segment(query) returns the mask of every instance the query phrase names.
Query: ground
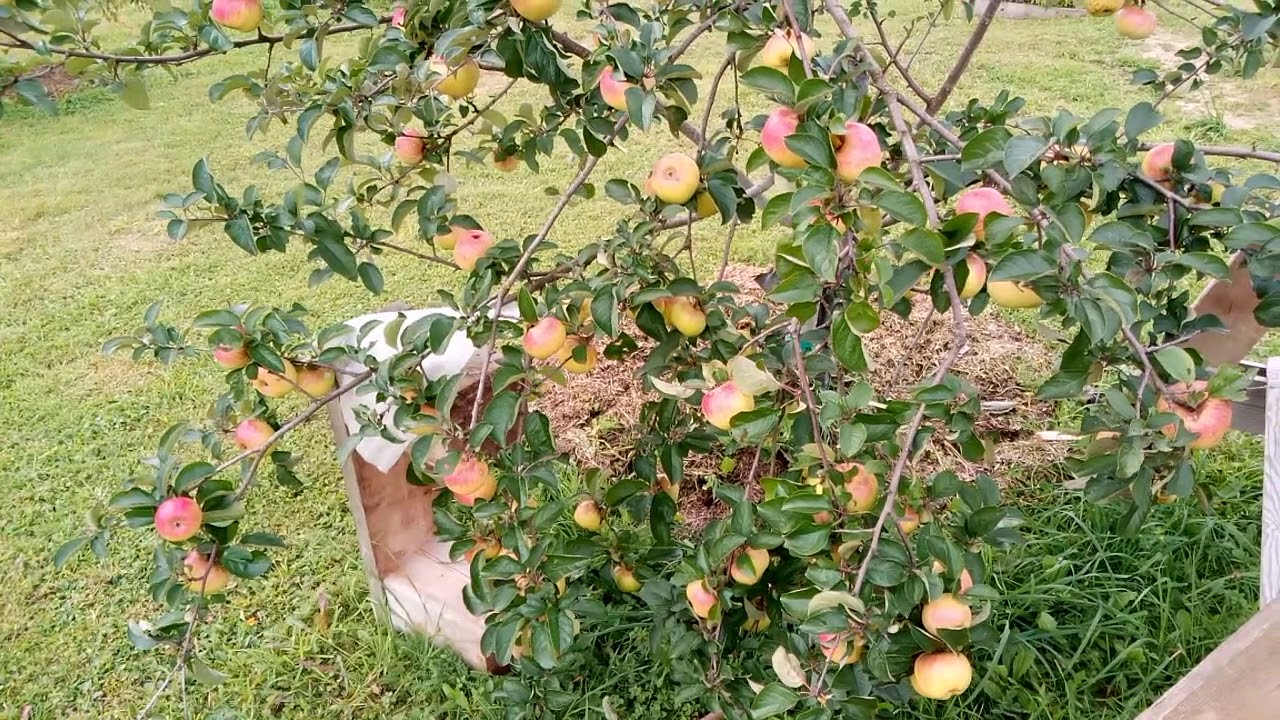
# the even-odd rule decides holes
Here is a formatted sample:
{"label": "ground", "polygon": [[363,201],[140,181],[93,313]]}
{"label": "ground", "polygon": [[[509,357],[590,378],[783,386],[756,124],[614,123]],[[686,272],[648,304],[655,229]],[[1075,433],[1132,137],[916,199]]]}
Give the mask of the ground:
{"label": "ground", "polygon": [[[173,244],[153,216],[162,194],[187,188],[190,166],[203,154],[228,187],[254,182],[272,194],[289,181],[249,162],[252,153],[283,141],[279,130],[246,143],[242,126],[250,105],[236,98],[210,105],[208,84],[261,63],[264,55],[255,50],[182,68],[152,85],[150,113],[130,111],[100,89],[64,93],[57,119],[11,110],[0,122],[0,422],[9,434],[0,447],[0,529],[0,719],[133,718],[167,668],[170,658],[134,651],[125,638],[124,621],[156,611],[145,599],[146,537],[119,535],[106,562],[83,557],[58,573],[49,560],[58,543],[78,532],[85,511],[135,471],[170,423],[201,418],[220,377],[208,362],[188,362],[167,368],[99,354],[102,341],[133,329],[156,298],[174,321],[227,302],[302,299],[320,326],[379,308],[392,298],[422,304],[457,278],[394,259],[385,264],[389,297],[375,298],[353,284],[333,281],[308,291],[304,253],[249,258],[212,230]],[[1197,465],[1198,477],[1214,498],[1211,511],[1192,504],[1161,508],[1141,537],[1125,541],[1107,534],[1116,511],[1083,502],[1036,465],[1009,468],[1002,479],[1023,510],[1031,544],[998,570],[1006,597],[994,621],[1006,640],[998,657],[979,658],[976,689],[958,704],[917,706],[902,717],[1131,718],[1251,614],[1256,606],[1261,452],[1256,440],[1236,437]],[[280,531],[290,542],[267,579],[239,588],[212,631],[207,659],[230,678],[221,687],[193,686],[160,702],[159,716],[180,718],[184,704],[202,718],[496,718],[491,678],[468,673],[449,655],[377,626],[368,608],[354,534],[324,427],[313,426],[288,441],[288,449],[304,452],[306,488],[295,498],[279,488],[263,488],[250,518]],[[1001,88],[1017,89],[1035,112],[1067,107],[1082,114],[1151,97],[1127,82],[1133,69],[1168,59],[1168,43],[1186,35],[1172,18],[1156,44],[1128,43],[1115,36],[1109,20],[997,21],[955,97],[990,97]],[[1216,80],[1196,99],[1177,99],[1155,136],[1188,135],[1201,142],[1275,145],[1272,99],[1280,79],[1270,70],[1246,92],[1236,80]],[[554,201],[535,189],[567,178],[571,161],[564,155],[545,164],[547,178],[475,168],[461,173],[464,209],[509,236],[535,231]],[[673,708],[659,669],[639,667],[620,646],[614,663],[581,682],[582,698],[566,716],[600,717],[606,705],[628,710],[626,717],[688,717],[692,708]],[[683,144],[656,128],[603,161],[599,175],[641,178],[656,155]],[[965,38],[968,27],[958,18],[934,31],[934,44],[913,66],[926,86],[936,86]],[[605,201],[576,205],[561,219],[557,236],[576,242],[608,230],[613,207]],[[767,263],[773,236],[744,229],[734,260]],[[715,271],[721,229],[698,228],[701,272]],[[892,0],[895,28],[921,14],[924,2]],[[721,48],[705,42],[692,55],[704,70],[715,62]],[[1033,337],[1034,322],[1016,314],[1007,318]],[[537,101],[536,91],[520,88],[509,102]],[[1045,427],[1071,419],[1041,415]]]}

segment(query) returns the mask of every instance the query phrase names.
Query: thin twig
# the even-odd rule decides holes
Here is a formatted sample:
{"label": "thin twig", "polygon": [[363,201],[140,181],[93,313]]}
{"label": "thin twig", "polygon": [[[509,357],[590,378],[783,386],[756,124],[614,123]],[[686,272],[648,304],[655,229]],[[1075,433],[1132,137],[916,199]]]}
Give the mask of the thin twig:
{"label": "thin twig", "polygon": [[910,73],[908,68],[902,65],[898,57],[898,53],[893,50],[882,21],[877,14],[873,5],[868,5],[868,12],[891,64],[898,72],[914,93],[926,102],[932,102],[929,94],[915,79]]}
{"label": "thin twig", "polygon": [[815,442],[818,448],[820,458],[825,470],[825,474],[828,479],[832,477],[834,470],[826,451],[826,447],[816,406],[812,393],[810,380],[805,369],[803,352],[800,343],[800,327],[798,318],[791,318],[789,329],[793,351],[793,356],[800,385],[810,419]]}
{"label": "thin twig", "polygon": [[720,266],[717,275],[717,281],[722,281],[725,276],[729,262],[731,253],[731,249],[734,241],[735,233],[739,223],[739,218],[735,215],[730,222],[723,248]]}
{"label": "thin twig", "polygon": [[713,77],[705,102],[700,128],[700,133],[703,138],[703,142],[700,146],[700,151],[704,151],[707,138],[707,130],[721,81],[725,73],[730,67],[734,67],[736,59],[736,52],[730,51],[726,55],[722,63]]}
{"label": "thin twig", "polygon": [[[1226,146],[1198,145],[1194,148],[1204,155],[1259,160],[1274,163],[1280,163],[1280,152],[1262,150],[1241,146]],[[1156,147],[1156,143],[1143,142],[1138,144],[1138,150],[1148,151]]]}
{"label": "thin twig", "polygon": [[967,68],[974,54],[983,41],[995,15],[1003,0],[989,0],[983,12],[977,19],[977,24],[948,74],[931,100],[927,100],[926,111],[932,113],[937,112],[944,104],[954,90]]}
{"label": "thin twig", "polygon": [[802,61],[803,70],[807,79],[813,77],[813,71],[807,51],[802,40],[803,36],[802,32],[794,11],[792,0],[781,0],[781,4],[791,29],[794,41],[794,47],[799,54]]}

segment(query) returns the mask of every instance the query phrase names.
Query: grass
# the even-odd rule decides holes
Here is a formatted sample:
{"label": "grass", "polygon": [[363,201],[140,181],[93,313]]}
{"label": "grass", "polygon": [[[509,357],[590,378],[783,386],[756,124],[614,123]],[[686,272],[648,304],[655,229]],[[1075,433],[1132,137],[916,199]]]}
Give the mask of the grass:
{"label": "grass", "polygon": [[[290,179],[249,164],[252,153],[284,142],[280,132],[245,143],[243,124],[251,106],[236,98],[211,106],[205,93],[210,82],[261,65],[264,54],[250,51],[189,66],[151,85],[151,113],[131,112],[102,90],[83,90],[63,99],[57,119],[11,110],[0,122],[0,422],[9,433],[0,447],[0,523],[6,539],[0,545],[0,718],[64,719],[133,717],[172,659],[133,650],[123,632],[124,619],[154,614],[144,589],[149,550],[138,533],[116,537],[107,562],[83,558],[55,573],[49,559],[57,544],[78,532],[85,511],[138,469],[161,431],[172,423],[201,417],[220,380],[211,365],[194,361],[166,369],[98,354],[103,339],[134,329],[147,305],[159,298],[173,321],[234,301],[265,303],[301,298],[319,326],[378,308],[388,301],[336,280],[308,291],[304,253],[248,258],[214,230],[172,244],[153,215],[163,194],[188,187],[190,166],[203,154],[228,188],[257,182],[268,195],[283,192]],[[1213,515],[1191,506],[1160,509],[1143,538],[1126,541],[1104,535],[1090,546],[1084,527],[1106,528],[1111,509],[1086,506],[1048,486],[1020,488],[1032,543],[1001,572],[1010,601],[998,609],[995,627],[1010,629],[1008,653],[980,660],[979,673],[993,677],[961,704],[915,708],[913,717],[1119,718],[1144,705],[1252,613],[1257,577],[1260,452],[1257,442],[1238,439],[1201,465],[1201,477],[1219,490]],[[354,536],[325,430],[311,426],[288,441],[306,457],[299,473],[310,482],[297,498],[271,486],[258,491],[249,521],[281,532],[290,541],[268,578],[237,590],[207,639],[207,659],[231,678],[218,688],[195,685],[160,702],[159,717],[180,717],[184,704],[204,718],[496,718],[495,678],[469,673],[447,653],[378,627],[368,608]],[[1002,88],[1018,88],[1034,113],[1069,107],[1081,114],[1149,97],[1126,83],[1130,72],[1144,63],[1137,44],[1122,44],[1106,20],[998,21],[955,97],[989,97]],[[553,203],[539,188],[566,181],[572,167],[563,155],[545,164],[546,178],[477,168],[460,173],[465,209],[506,237],[534,232]],[[691,708],[673,708],[659,669],[639,667],[624,641],[609,669],[582,681],[583,699],[568,717],[600,717],[606,697],[628,716],[688,717]],[[602,162],[597,177],[641,178],[656,156],[682,143],[654,128]],[[392,257],[384,265],[390,297],[423,304],[457,279]],[[1158,134],[1211,133],[1215,141],[1276,143],[1273,135],[1175,109]],[[913,68],[927,88],[936,86],[967,35],[964,23],[941,26]],[[616,208],[604,200],[574,205],[558,224],[557,238],[572,244],[608,231]],[[775,237],[745,228],[735,249],[739,261],[767,262]],[[717,261],[721,229],[699,227],[699,264],[705,273]],[[714,67],[720,46],[703,42],[691,57],[704,70]],[[923,11],[923,3],[897,0],[894,29]],[[328,595],[333,616],[325,632],[313,620],[320,594]],[[503,107],[541,98],[535,89],[521,87]],[[604,677],[626,681],[600,692]]]}

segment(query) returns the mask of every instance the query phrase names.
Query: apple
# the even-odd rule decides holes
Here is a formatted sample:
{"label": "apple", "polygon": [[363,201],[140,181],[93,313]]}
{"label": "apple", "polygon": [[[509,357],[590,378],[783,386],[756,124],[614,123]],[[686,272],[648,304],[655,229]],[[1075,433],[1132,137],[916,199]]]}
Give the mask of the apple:
{"label": "apple", "polygon": [[297,373],[297,386],[305,393],[314,398],[322,397],[336,388],[336,380],[334,370],[328,367],[313,365],[305,365]]}
{"label": "apple", "polygon": [[429,404],[423,404],[419,407],[418,414],[423,418],[414,418],[414,423],[409,432],[415,435],[422,436],[430,434],[438,434],[441,426],[440,421],[440,413],[435,407]]}
{"label": "apple", "polygon": [[700,618],[712,620],[718,615],[719,603],[717,595],[710,587],[705,579],[691,581],[686,587],[686,597],[694,614]]}
{"label": "apple", "polygon": [[[589,340],[578,336],[570,336],[566,341],[556,358],[562,361],[562,366],[565,371],[575,374],[586,374],[595,368],[598,362],[598,353]],[[586,358],[580,362],[573,358],[573,350],[580,345],[586,345]]]}
{"label": "apple", "polygon": [[1151,148],[1142,159],[1140,167],[1142,174],[1151,180],[1164,184],[1170,180],[1173,168],[1174,143],[1161,143]]}
{"label": "apple", "polygon": [[856,636],[851,640],[846,633],[822,633],[817,636],[818,644],[824,656],[830,661],[838,665],[843,665],[855,662],[860,659],[865,643],[860,635]]}
{"label": "apple", "polygon": [[462,228],[458,226],[450,226],[447,232],[437,234],[434,239],[436,245],[438,249],[446,251],[452,251],[456,247],[458,232],[466,232],[466,228]]}
{"label": "apple", "polygon": [[744,606],[747,615],[747,619],[743,624],[742,628],[748,632],[757,633],[763,632],[771,625],[771,620],[765,609],[758,605],[756,601],[745,601]]}
{"label": "apple", "polygon": [[407,8],[403,6],[397,6],[392,10],[391,19],[391,26],[398,28],[403,28],[405,23]]}
{"label": "apple", "polygon": [[879,484],[876,476],[860,463],[851,462],[836,465],[835,469],[845,477],[844,488],[852,497],[846,505],[846,512],[853,513],[861,513],[870,510],[876,502],[879,496]]}
{"label": "apple", "polygon": [[617,110],[627,111],[626,90],[635,87],[633,83],[617,79],[616,75],[621,75],[611,66],[606,66],[599,78],[598,85],[602,98],[606,104]]}
{"label": "apple", "polygon": [[704,191],[697,194],[695,211],[699,218],[708,218],[718,214],[719,210],[713,198],[709,192]]}
{"label": "apple", "polygon": [[767,156],[783,168],[799,169],[806,166],[806,161],[786,146],[785,139],[795,133],[799,123],[799,117],[795,111],[787,107],[779,107],[768,116],[761,131],[761,144]]}
{"label": "apple", "polygon": [[747,548],[735,557],[731,564],[730,575],[738,583],[749,586],[757,583],[769,566],[770,558],[768,550],[759,548]]}
{"label": "apple", "polygon": [[157,535],[167,541],[177,543],[186,541],[198,533],[202,522],[203,511],[195,499],[184,496],[175,496],[165,500],[157,507],[154,517],[154,523]]}
{"label": "apple", "polygon": [[281,398],[294,390],[297,379],[297,371],[293,364],[286,360],[282,360],[285,372],[282,376],[262,366],[258,366],[257,375],[252,382],[253,387],[261,394],[270,398]]}
{"label": "apple", "polygon": [[948,651],[939,651],[920,655],[914,660],[914,672],[911,678],[911,683],[916,692],[923,697],[936,700],[946,700],[961,694],[967,690],[972,680],[972,667],[968,658],[964,654]]}
{"label": "apple", "polygon": [[1044,301],[1030,286],[1021,282],[1004,280],[1006,281],[992,281],[987,284],[987,291],[992,301],[1001,307],[1019,309],[1025,309],[1039,307]]}
{"label": "apple", "polygon": [[864,170],[882,165],[883,151],[874,130],[862,123],[850,120],[845,126],[845,134],[841,136],[833,136],[833,142],[838,143],[835,153],[837,178],[846,182],[852,182],[858,178]]}
{"label": "apple", "polygon": [[921,616],[923,625],[928,632],[936,636],[940,630],[959,630],[968,628],[972,623],[972,612],[968,605],[949,593],[944,593],[937,598],[925,604]]}
{"label": "apple", "polygon": [[964,284],[959,290],[959,296],[963,299],[971,299],[979,293],[985,284],[987,275],[987,265],[980,257],[973,253],[968,253],[964,259],[969,270]]}
{"label": "apple", "polygon": [[[957,594],[962,595],[974,585],[972,576],[967,568],[962,568],[959,578],[959,589]],[[945,565],[940,561],[935,559],[931,567],[935,573],[941,576],[946,570]]]}
{"label": "apple", "polygon": [[495,168],[503,172],[513,172],[519,164],[519,159],[515,154],[507,155],[502,155],[495,149],[493,156],[493,160]]}
{"label": "apple", "polygon": [[566,342],[567,335],[564,323],[557,318],[550,316],[543,318],[528,328],[522,337],[522,346],[528,355],[539,360],[544,360],[557,354]]}
{"label": "apple", "polygon": [[985,218],[992,213],[1008,216],[1014,215],[1013,209],[1006,198],[997,190],[987,187],[972,188],[958,197],[955,207],[955,213],[960,214],[975,213],[979,217],[974,230],[975,235],[980,241],[985,239]]}
{"label": "apple", "polygon": [[658,478],[658,487],[670,497],[673,502],[678,502],[680,493],[680,485],[677,483],[673,483],[665,475]]}
{"label": "apple", "polygon": [[762,65],[786,72],[792,56],[803,49],[803,57],[812,60],[816,51],[815,45],[812,39],[806,33],[799,33],[799,44],[790,30],[777,29],[771,35],[760,52],[758,57]]}
{"label": "apple", "polygon": [[511,0],[511,4],[514,10],[524,19],[533,22],[541,22],[553,16],[561,7],[561,0]]}
{"label": "apple", "polygon": [[[1157,402],[1157,412],[1171,412],[1177,415],[1186,429],[1197,437],[1187,446],[1194,450],[1212,448],[1220,442],[1231,425],[1233,406],[1229,399],[1206,397],[1207,381],[1197,380],[1188,387],[1185,383],[1176,383],[1168,386]],[[1165,435],[1171,438],[1177,435],[1177,423],[1171,423],[1162,428]]]}
{"label": "apple", "polygon": [[442,76],[433,86],[434,90],[454,99],[459,99],[469,95],[474,91],[478,84],[480,76],[480,68],[473,58],[468,57],[455,67],[450,67],[442,56],[436,56],[429,62],[429,68],[432,72]]}
{"label": "apple", "polygon": [[465,552],[464,558],[469,562],[473,560],[477,555],[482,555],[486,559],[493,559],[497,557],[501,554],[503,548],[498,540],[491,538],[477,538],[475,544]]}
{"label": "apple", "polygon": [[731,426],[732,418],[742,412],[753,410],[755,406],[754,398],[748,393],[742,390],[733,382],[728,381],[704,393],[701,404],[702,411],[708,422],[713,426],[723,430],[728,430]]}
{"label": "apple", "polygon": [[902,509],[901,516],[897,522],[899,527],[904,534],[909,535],[917,530],[922,521],[921,515],[912,507],[907,506]]}
{"label": "apple", "polygon": [[1121,36],[1131,39],[1144,39],[1150,36],[1155,32],[1158,22],[1156,14],[1144,7],[1130,5],[1122,8],[1114,14],[1116,29]]}
{"label": "apple", "polygon": [[183,566],[187,589],[192,592],[208,594],[219,593],[227,587],[231,579],[230,573],[222,566],[216,562],[212,562],[208,556],[196,550],[191,550],[184,559]]}
{"label": "apple", "polygon": [[240,369],[249,364],[250,360],[246,345],[242,342],[239,346],[219,345],[213,349],[212,354],[214,361],[222,367],[229,370]]}
{"label": "apple", "polygon": [[454,493],[459,502],[468,506],[474,505],[476,499],[490,500],[496,493],[497,482],[486,463],[478,458],[470,457],[459,461],[452,471],[443,478],[443,484]]}
{"label": "apple", "polygon": [[688,155],[681,153],[670,153],[659,159],[653,167],[650,177],[650,182],[654,195],[665,203],[682,205],[692,199],[697,190],[700,180],[700,173],[697,163]]}
{"label": "apple", "polygon": [[696,300],[685,297],[676,297],[670,299],[666,306],[665,316],[670,324],[679,332],[686,337],[692,338],[701,335],[706,327],[707,316],[705,312],[698,307]]}
{"label": "apple", "polygon": [[478,261],[496,242],[491,234],[483,230],[458,228],[454,230],[455,244],[453,251],[454,262],[462,269],[469,272],[474,270]]}
{"label": "apple", "polygon": [[257,29],[263,18],[263,8],[260,0],[213,0],[210,10],[210,18],[219,25],[243,32],[250,32]]}
{"label": "apple", "polygon": [[641,584],[631,569],[619,564],[614,566],[612,570],[612,576],[617,587],[622,593],[637,593],[641,588]]}
{"label": "apple", "polygon": [[1090,16],[1099,17],[1112,15],[1124,6],[1125,0],[1085,0],[1085,9]]}
{"label": "apple", "polygon": [[588,499],[580,502],[575,508],[573,516],[575,523],[580,527],[590,532],[598,532],[602,526],[603,522],[603,518],[600,507],[592,500]]}
{"label": "apple", "polygon": [[423,161],[426,146],[424,132],[415,128],[405,128],[396,138],[393,152],[396,159],[407,165],[415,165]]}
{"label": "apple", "polygon": [[259,418],[248,418],[240,422],[236,427],[233,433],[233,439],[237,446],[246,451],[254,451],[262,448],[275,433],[275,429],[265,421]]}

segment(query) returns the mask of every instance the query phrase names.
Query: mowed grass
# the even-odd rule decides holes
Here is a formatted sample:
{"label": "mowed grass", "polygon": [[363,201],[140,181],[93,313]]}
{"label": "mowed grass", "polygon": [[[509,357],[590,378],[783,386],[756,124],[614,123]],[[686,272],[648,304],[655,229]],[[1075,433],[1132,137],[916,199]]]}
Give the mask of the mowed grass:
{"label": "mowed grass", "polygon": [[[66,97],[56,119],[13,110],[0,121],[0,421],[0,465],[0,718],[130,718],[137,713],[170,665],[168,655],[136,652],[124,637],[124,621],[156,614],[145,593],[151,540],[144,532],[115,537],[107,562],[84,557],[57,573],[49,560],[58,544],[80,531],[85,511],[140,469],[160,433],[174,422],[199,422],[219,388],[220,372],[199,360],[165,368],[98,353],[103,339],[132,330],[151,301],[163,300],[165,317],[180,322],[202,310],[238,302],[304,302],[319,326],[377,309],[393,298],[423,304],[458,278],[401,258],[386,257],[387,297],[373,297],[356,285],[336,280],[309,291],[305,251],[250,258],[212,229],[173,244],[153,216],[163,193],[188,189],[190,167],[202,155],[229,189],[257,183],[268,196],[282,192],[293,179],[249,163],[255,151],[280,147],[288,135],[279,128],[246,143],[243,126],[252,106],[237,97],[211,105],[205,92],[212,82],[265,61],[256,49],[189,66],[151,84],[151,112],[133,112],[99,89]],[[1260,448],[1254,440],[1236,439],[1200,464],[1201,478],[1219,492],[1212,514],[1194,505],[1161,508],[1140,540],[1120,540],[1105,534],[1113,510],[1082,505],[1073,495],[1042,486],[1014,489],[1029,513],[1030,546],[1011,558],[998,583],[1009,596],[994,620],[1011,635],[1006,654],[977,658],[983,689],[959,704],[915,707],[903,717],[1127,718],[1192,665],[1253,611],[1257,581]],[[203,657],[231,678],[218,688],[193,684],[159,702],[158,717],[257,718],[461,718],[501,716],[490,697],[496,679],[470,673],[450,655],[377,626],[368,607],[353,529],[326,430],[317,424],[290,437],[286,448],[303,454],[307,488],[295,497],[268,485],[256,490],[247,524],[276,530],[289,539],[270,576],[238,588],[203,637]],[[997,21],[953,102],[1014,88],[1036,113],[1067,106],[1081,115],[1151,97],[1126,81],[1143,63],[1140,44],[1121,42],[1106,20]],[[503,237],[535,232],[554,202],[541,188],[564,185],[573,172],[571,157],[561,152],[537,178],[524,169],[507,176],[482,167],[460,169],[462,207]],[[580,681],[583,697],[567,716],[600,718],[606,698],[627,717],[685,717],[692,709],[671,707],[661,668],[638,667],[631,639],[615,647],[615,663]],[[654,157],[688,144],[654,127],[602,161],[594,179],[643,178]],[[553,237],[570,246],[608,232],[619,209],[604,198],[570,207]],[[936,87],[968,33],[959,20],[940,26],[913,69],[927,87]],[[1213,130],[1215,142],[1276,142],[1268,131],[1238,130],[1170,107],[1171,117],[1153,136]],[[734,248],[739,261],[767,263],[775,236],[744,227]],[[724,229],[705,223],[697,228],[698,266],[705,277],[716,265]],[[709,72],[722,52],[717,42],[704,42],[691,51],[692,62]],[[898,1],[890,25],[898,29],[925,10],[924,3]],[[542,101],[538,89],[519,85],[501,107]],[[324,632],[313,621],[320,595],[330,597],[331,621]],[[1009,693],[1011,672],[1020,684],[1015,697],[994,698],[989,692]],[[351,46],[349,38],[328,44],[331,54]],[[1274,71],[1253,88],[1276,88]],[[751,110],[765,108],[759,98],[744,97]]]}

